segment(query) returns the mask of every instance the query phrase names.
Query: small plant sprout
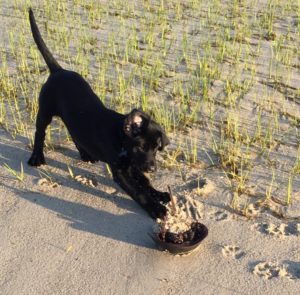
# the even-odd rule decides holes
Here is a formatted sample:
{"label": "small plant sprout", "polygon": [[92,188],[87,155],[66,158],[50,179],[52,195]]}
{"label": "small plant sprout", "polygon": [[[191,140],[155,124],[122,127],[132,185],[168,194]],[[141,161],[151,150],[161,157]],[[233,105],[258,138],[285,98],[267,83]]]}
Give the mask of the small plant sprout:
{"label": "small plant sprout", "polygon": [[105,166],[108,173],[111,178],[113,178],[113,175],[110,167],[107,163]]}
{"label": "small plant sprout", "polygon": [[74,175],[73,168],[69,165],[67,165],[67,170],[68,168],[69,175],[72,179],[75,178],[75,173]]}
{"label": "small plant sprout", "polygon": [[272,196],[272,192],[274,184],[275,178],[275,170],[276,169],[272,168],[272,177],[271,182],[269,186],[266,190],[266,198],[267,200],[271,200]]}
{"label": "small plant sprout", "polygon": [[13,176],[18,180],[18,181],[23,182],[25,177],[24,172],[23,165],[21,161],[20,168],[20,172],[19,172],[12,168],[6,163],[4,163],[3,167]]}
{"label": "small plant sprout", "polygon": [[292,186],[293,178],[291,174],[288,179],[287,194],[287,201],[286,201],[288,205],[290,205],[292,197]]}

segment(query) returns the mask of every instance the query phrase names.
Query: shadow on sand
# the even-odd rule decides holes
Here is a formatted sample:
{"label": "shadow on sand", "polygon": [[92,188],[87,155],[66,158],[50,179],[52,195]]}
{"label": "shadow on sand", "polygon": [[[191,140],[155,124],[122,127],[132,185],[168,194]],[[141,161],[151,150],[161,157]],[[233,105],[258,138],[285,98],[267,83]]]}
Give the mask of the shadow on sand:
{"label": "shadow on sand", "polygon": [[[100,209],[96,209],[85,205],[60,198],[57,196],[57,192],[53,195],[42,192],[32,191],[3,184],[3,186],[12,191],[21,198],[50,210],[56,213],[58,217],[67,220],[72,228],[102,236],[127,243],[152,249],[156,247],[146,232],[150,232],[153,222],[148,216],[133,200],[121,197],[116,197],[100,190],[98,187],[95,188],[83,186],[66,178],[62,178],[60,174],[59,180],[64,186],[96,196],[100,196],[105,200],[112,202],[120,208],[126,209],[131,212],[121,215],[115,215]],[[27,166],[26,162],[30,155],[29,151],[23,148],[25,145],[23,141],[19,146],[9,143],[0,143],[0,165],[6,163],[15,169],[19,169],[21,160],[23,162],[25,174],[39,178],[38,169]],[[66,166],[66,164],[52,159],[48,159],[48,163],[52,166],[59,167]],[[102,181],[107,185],[107,178],[97,175],[98,181]],[[76,168],[78,172],[87,173],[86,169]],[[109,180],[112,186],[116,187],[112,180]]]}

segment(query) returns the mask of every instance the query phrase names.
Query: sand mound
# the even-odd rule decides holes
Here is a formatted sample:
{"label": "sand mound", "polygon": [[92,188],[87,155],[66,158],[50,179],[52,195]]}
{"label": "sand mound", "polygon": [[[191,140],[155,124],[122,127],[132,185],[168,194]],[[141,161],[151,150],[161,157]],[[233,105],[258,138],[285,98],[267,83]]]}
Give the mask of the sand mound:
{"label": "sand mound", "polygon": [[165,230],[174,233],[178,233],[186,231],[190,229],[192,223],[198,221],[202,218],[203,204],[192,197],[187,193],[184,195],[172,196],[172,201],[167,204],[167,214],[165,219],[157,219],[157,223],[155,227],[156,232],[161,230],[162,226],[164,226]]}

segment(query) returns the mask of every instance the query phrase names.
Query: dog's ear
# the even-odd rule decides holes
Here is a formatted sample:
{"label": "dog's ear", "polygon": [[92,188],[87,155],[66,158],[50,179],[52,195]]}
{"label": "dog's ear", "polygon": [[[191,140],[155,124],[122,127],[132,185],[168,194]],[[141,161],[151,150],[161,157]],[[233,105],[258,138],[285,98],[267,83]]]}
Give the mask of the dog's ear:
{"label": "dog's ear", "polygon": [[141,135],[147,126],[149,122],[149,120],[143,112],[139,110],[135,109],[134,108],[127,116],[124,123],[124,133],[130,137],[135,137]]}
{"label": "dog's ear", "polygon": [[163,131],[160,138],[159,136],[158,145],[159,146],[158,149],[160,151],[164,150],[165,146],[169,144],[170,142],[169,140],[164,132]]}

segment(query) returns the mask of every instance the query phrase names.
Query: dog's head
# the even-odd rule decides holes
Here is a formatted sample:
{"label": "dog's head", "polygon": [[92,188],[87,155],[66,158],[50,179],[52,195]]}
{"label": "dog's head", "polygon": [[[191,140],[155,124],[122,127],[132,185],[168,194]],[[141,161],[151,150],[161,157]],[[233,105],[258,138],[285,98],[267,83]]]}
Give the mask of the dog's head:
{"label": "dog's head", "polygon": [[155,158],[157,151],[162,151],[167,144],[169,144],[169,140],[161,126],[156,122],[151,119],[149,115],[140,110],[134,109],[126,117],[124,123],[124,131],[126,139],[125,142],[125,148],[128,155],[132,164],[141,170],[145,172],[152,172],[156,170],[156,160]]}

